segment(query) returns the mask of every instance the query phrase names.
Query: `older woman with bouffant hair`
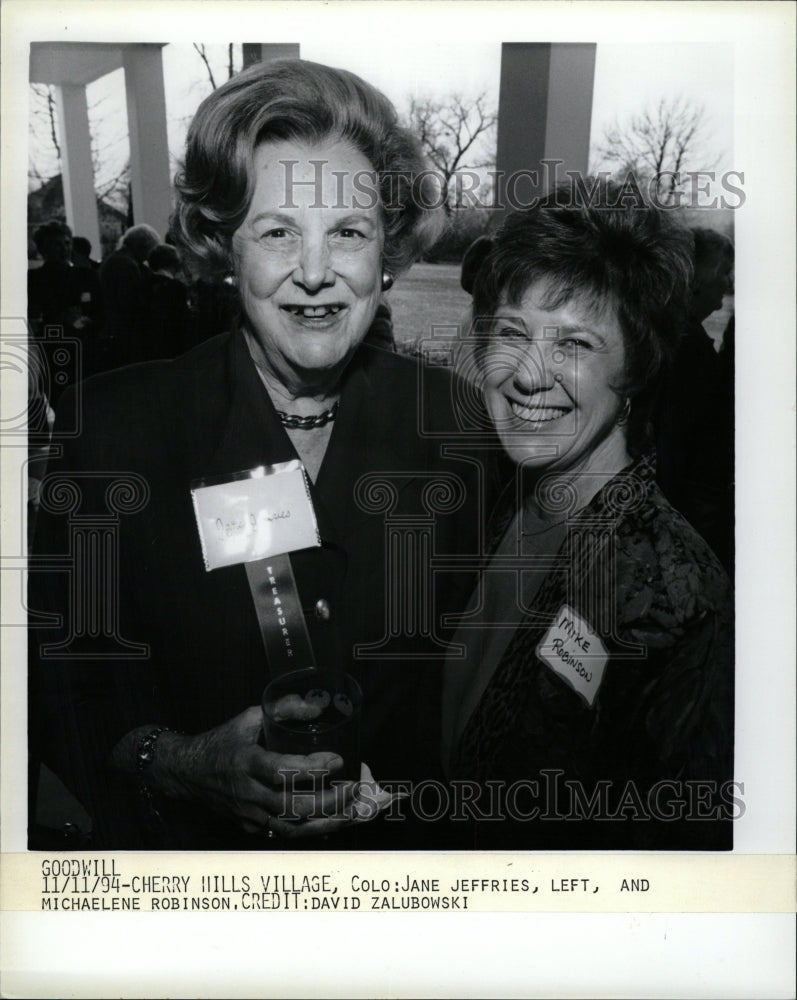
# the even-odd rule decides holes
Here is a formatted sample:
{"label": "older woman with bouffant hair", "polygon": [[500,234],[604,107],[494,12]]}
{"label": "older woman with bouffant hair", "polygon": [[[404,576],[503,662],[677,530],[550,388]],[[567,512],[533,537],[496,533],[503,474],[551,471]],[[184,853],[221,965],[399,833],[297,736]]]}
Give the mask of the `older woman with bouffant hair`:
{"label": "older woman with bouffant hair", "polygon": [[313,145],[334,135],[358,150],[371,167],[357,179],[356,198],[363,205],[380,201],[384,230],[383,265],[392,278],[404,271],[434,243],[443,227],[438,176],[430,170],[414,134],[400,125],[394,107],[385,96],[353,74],[307,61],[279,60],[238,75],[199,108],[189,130],[183,167],[177,178],[179,237],[200,271],[210,278],[234,273],[231,238],[244,219],[252,197],[254,153],[262,141],[294,141]]}
{"label": "older woman with bouffant hair", "polygon": [[[649,431],[651,403],[681,334],[691,280],[691,238],[670,213],[638,201],[608,182],[588,181],[558,189],[534,207],[508,217],[478,270],[474,288],[474,376],[516,474],[495,509],[487,532],[490,561],[457,636],[468,652],[445,666],[443,749],[451,777],[482,783],[486,792],[475,808],[468,846],[561,849],[631,848],[650,849],[730,847],[733,733],[733,605],[729,581],[709,547],[657,488]],[[703,798],[696,805],[693,789],[699,784]]]}
{"label": "older woman with bouffant hair", "polygon": [[[235,284],[241,317],[231,330],[177,359],[117,371],[83,387],[83,434],[54,469],[55,475],[80,475],[84,513],[105,503],[104,477],[120,469],[147,495],[117,523],[121,588],[115,626],[120,641],[33,672],[42,752],[92,812],[96,847],[241,848],[341,832],[369,837],[381,823],[363,824],[386,800],[375,792],[366,808],[350,779],[359,759],[381,781],[426,776],[439,739],[440,645],[433,628],[407,637],[393,635],[388,619],[395,582],[386,560],[386,514],[366,486],[382,476],[385,496],[395,497],[388,514],[428,532],[428,488],[439,473],[456,486],[455,499],[435,513],[435,548],[442,555],[469,543],[476,489],[468,463],[442,459],[445,436],[457,430],[448,375],[432,370],[419,382],[416,361],[363,344],[384,291],[431,244],[440,230],[439,196],[415,138],[400,125],[390,101],[352,73],[304,61],[284,60],[253,66],[221,86],[202,103],[188,132],[184,163],[177,179],[176,239],[193,270]],[[317,753],[286,755],[262,744],[261,694],[269,679],[289,669],[316,665],[351,674],[362,690],[360,744],[349,761],[322,745]],[[245,482],[301,467],[311,506],[291,507],[276,484],[267,532],[296,529],[298,539],[265,559],[236,555],[250,529],[220,509],[211,537],[202,534],[200,510],[213,483],[230,502],[242,502]],[[63,512],[52,508],[43,518],[41,552],[60,552],[68,546],[69,523]],[[33,604],[68,621],[66,589],[50,573]],[[435,579],[435,609],[442,615],[458,599],[451,583]],[[286,774],[300,784],[315,780],[315,792],[291,796]],[[400,842],[406,843],[408,824],[391,824]],[[226,562],[213,563],[213,548],[224,547]],[[411,650],[389,646],[395,638],[411,642]]]}

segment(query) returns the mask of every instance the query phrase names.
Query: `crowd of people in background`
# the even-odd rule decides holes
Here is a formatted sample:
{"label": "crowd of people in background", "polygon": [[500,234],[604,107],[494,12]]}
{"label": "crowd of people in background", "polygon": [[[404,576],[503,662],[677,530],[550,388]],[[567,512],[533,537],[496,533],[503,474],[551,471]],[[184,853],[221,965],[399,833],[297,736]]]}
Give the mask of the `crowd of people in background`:
{"label": "crowd of people in background", "polygon": [[32,238],[38,256],[28,262],[28,319],[33,340],[43,354],[44,370],[54,371],[47,358],[65,337],[79,341],[81,355],[59,380],[49,379],[48,400],[54,406],[62,392],[75,380],[137,362],[175,357],[196,344],[228,329],[237,308],[234,288],[224,283],[210,284],[188,273],[176,248],[152,227],[141,223],[125,230],[116,248],[101,262],[93,259],[91,241],[73,234],[66,223],[53,219],[37,228]]}
{"label": "crowd of people in background", "polygon": [[92,243],[83,236],[73,236],[71,228],[61,220],[52,219],[36,229],[29,249],[27,313],[30,333],[29,398],[29,474],[28,537],[32,539],[38,507],[38,492],[48,453],[47,442],[53,424],[55,407],[66,389],[85,378],[134,363],[176,357],[202,341],[229,330],[237,310],[237,297],[232,286],[223,282],[215,284],[193,277],[184,265],[176,247],[162,240],[155,228],[144,224],[132,226],[123,233],[116,248],[101,262],[94,259]]}

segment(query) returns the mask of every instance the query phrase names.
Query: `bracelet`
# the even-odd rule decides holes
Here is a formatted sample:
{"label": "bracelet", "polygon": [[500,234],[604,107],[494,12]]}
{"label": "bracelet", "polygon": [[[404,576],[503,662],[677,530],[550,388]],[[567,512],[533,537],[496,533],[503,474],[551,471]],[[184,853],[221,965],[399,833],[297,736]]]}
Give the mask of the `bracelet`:
{"label": "bracelet", "polygon": [[136,753],[136,770],[140,775],[150,768],[154,757],[157,740],[163,732],[175,732],[167,726],[158,726],[143,736],[138,745]]}
{"label": "bracelet", "polygon": [[151,766],[154,759],[157,740],[163,732],[178,732],[166,726],[157,726],[143,736],[139,742],[136,753],[136,769],[138,776],[138,782],[139,792],[145,811],[149,818],[149,825],[162,842],[167,835],[166,825],[157,807],[153,793],[146,781],[146,773]]}

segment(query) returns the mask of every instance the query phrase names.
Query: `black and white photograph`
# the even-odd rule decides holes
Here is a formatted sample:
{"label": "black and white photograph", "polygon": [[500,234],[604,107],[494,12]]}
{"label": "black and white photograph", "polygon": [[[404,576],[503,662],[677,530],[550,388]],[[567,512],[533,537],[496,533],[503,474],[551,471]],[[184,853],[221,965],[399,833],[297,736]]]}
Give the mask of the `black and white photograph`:
{"label": "black and white photograph", "polygon": [[[3,219],[3,852],[9,868],[3,996],[426,996],[431,986],[465,996],[662,996],[785,996],[793,978],[794,774],[794,100],[793,5],[708,3],[32,4],[4,8]],[[152,965],[104,967],[98,980],[66,948],[33,977],[23,956],[80,920],[110,940],[125,928],[156,947]],[[324,958],[358,933],[364,943],[362,975],[289,972],[316,936]],[[637,934],[638,971],[610,965],[618,936]],[[259,980],[245,941],[280,941]],[[569,967],[568,934],[582,938],[595,975]],[[189,941],[200,926],[202,947],[165,948],[164,927]],[[240,938],[224,960],[218,941]]]}

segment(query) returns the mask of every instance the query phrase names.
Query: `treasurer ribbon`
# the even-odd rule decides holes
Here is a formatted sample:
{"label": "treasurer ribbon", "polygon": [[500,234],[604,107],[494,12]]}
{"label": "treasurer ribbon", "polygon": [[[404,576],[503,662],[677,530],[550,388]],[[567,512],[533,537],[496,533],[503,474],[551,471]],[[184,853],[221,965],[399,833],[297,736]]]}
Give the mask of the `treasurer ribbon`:
{"label": "treasurer ribbon", "polygon": [[299,670],[315,666],[315,659],[302,609],[289,555],[283,554],[246,563],[245,567],[272,678],[292,670]]}

